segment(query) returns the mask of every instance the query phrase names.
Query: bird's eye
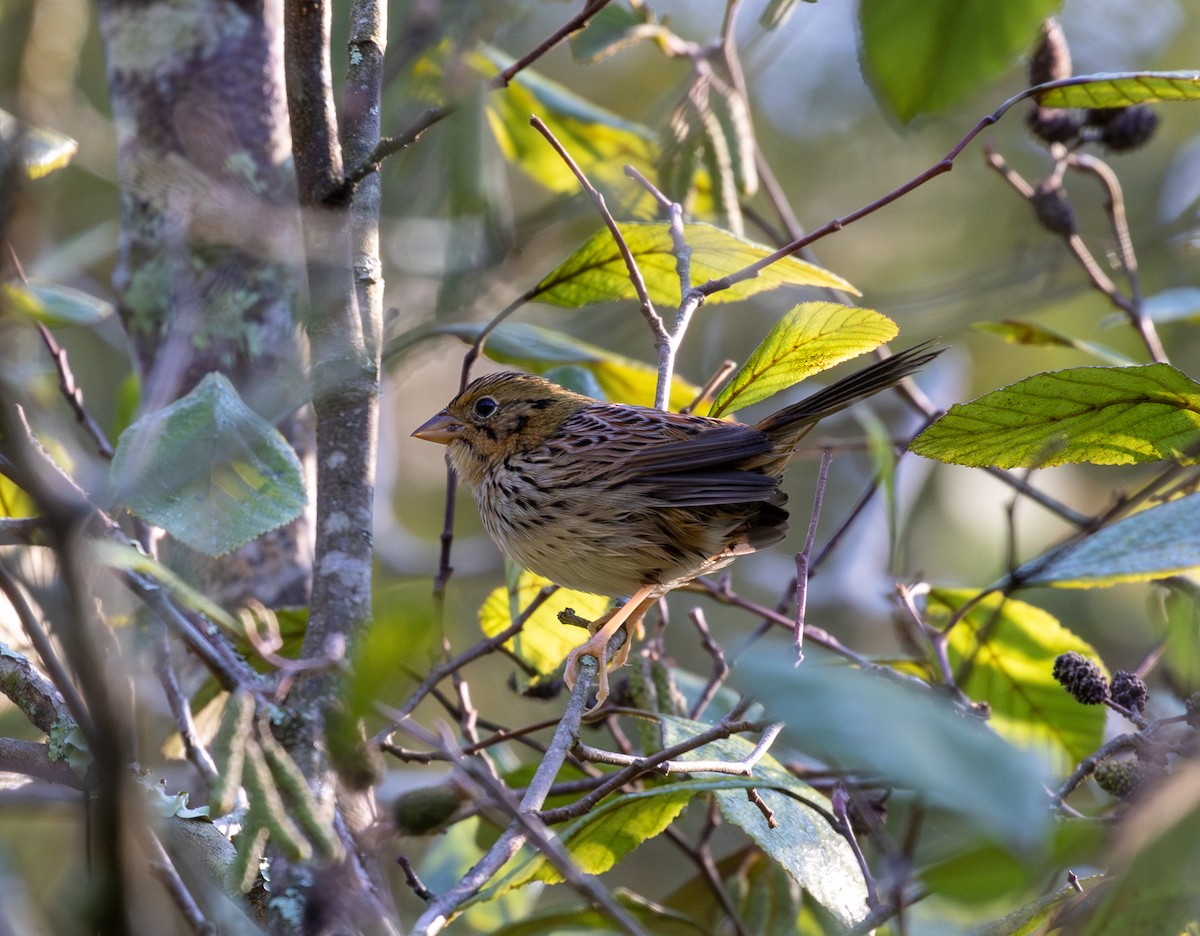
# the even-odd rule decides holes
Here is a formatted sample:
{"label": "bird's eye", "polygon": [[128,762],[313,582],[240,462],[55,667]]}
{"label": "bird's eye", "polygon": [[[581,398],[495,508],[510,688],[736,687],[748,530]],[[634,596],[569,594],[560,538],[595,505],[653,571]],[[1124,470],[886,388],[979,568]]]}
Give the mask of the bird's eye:
{"label": "bird's eye", "polygon": [[485,419],[491,416],[498,408],[498,404],[496,400],[488,395],[477,400],[474,404],[472,409],[475,416]]}

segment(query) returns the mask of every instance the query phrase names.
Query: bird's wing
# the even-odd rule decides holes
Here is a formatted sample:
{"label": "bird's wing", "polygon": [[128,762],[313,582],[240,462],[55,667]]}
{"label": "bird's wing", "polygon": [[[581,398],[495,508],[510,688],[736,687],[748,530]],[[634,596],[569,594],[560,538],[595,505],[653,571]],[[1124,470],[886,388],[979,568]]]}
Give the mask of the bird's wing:
{"label": "bird's wing", "polygon": [[672,506],[685,507],[771,501],[779,499],[778,480],[754,471],[740,470],[739,463],[744,459],[763,454],[773,447],[767,435],[747,426],[734,423],[707,427],[696,435],[641,446],[625,460],[623,474],[642,491]]}

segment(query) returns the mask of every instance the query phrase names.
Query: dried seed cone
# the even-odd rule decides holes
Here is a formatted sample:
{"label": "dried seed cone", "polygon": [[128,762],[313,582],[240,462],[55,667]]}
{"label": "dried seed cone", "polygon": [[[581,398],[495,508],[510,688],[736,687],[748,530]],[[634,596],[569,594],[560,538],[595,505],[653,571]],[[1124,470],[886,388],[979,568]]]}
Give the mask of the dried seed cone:
{"label": "dried seed cone", "polygon": [[1114,702],[1131,711],[1137,713],[1144,712],[1148,699],[1148,690],[1143,680],[1135,673],[1118,670],[1114,676],[1111,686],[1111,695]]}
{"label": "dried seed cone", "polygon": [[1110,695],[1107,679],[1098,665],[1074,650],[1056,657],[1052,675],[1076,700],[1083,704],[1102,704]]}
{"label": "dried seed cone", "polygon": [[1144,105],[1136,105],[1124,109],[1112,120],[1103,126],[1100,136],[1101,142],[1109,149],[1115,152],[1123,152],[1138,148],[1148,142],[1152,137],[1158,125],[1158,118],[1154,111]]}
{"label": "dried seed cone", "polygon": [[1031,86],[1068,78],[1072,76],[1072,62],[1068,44],[1061,26],[1055,18],[1047,18],[1043,23],[1040,30],[1037,44],[1029,62],[1028,75]]}

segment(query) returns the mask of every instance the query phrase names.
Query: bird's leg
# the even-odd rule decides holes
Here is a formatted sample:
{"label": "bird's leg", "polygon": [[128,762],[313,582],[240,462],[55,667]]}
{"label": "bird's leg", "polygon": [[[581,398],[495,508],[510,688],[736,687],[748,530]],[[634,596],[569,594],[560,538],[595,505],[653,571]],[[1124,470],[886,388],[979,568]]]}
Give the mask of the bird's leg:
{"label": "bird's leg", "polygon": [[616,666],[622,665],[627,657],[632,639],[632,630],[658,596],[654,594],[656,586],[645,585],[632,595],[623,606],[614,610],[606,622],[591,637],[588,641],[573,650],[567,657],[564,675],[568,687],[573,687],[578,675],[578,661],[581,656],[589,655],[595,658],[599,665],[597,697],[598,707],[609,695],[607,648],[608,641],[623,625],[627,630],[627,639],[611,661]]}

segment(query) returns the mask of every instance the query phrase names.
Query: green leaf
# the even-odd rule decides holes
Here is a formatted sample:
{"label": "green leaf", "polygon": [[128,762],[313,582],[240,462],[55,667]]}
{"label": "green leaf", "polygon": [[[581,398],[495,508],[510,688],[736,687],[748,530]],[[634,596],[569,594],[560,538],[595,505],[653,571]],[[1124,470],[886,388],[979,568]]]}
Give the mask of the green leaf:
{"label": "green leaf", "polygon": [[1086,936],[1123,936],[1134,933],[1175,934],[1193,931],[1200,909],[1194,871],[1200,857],[1200,763],[1185,759],[1178,770],[1154,788],[1153,794],[1139,800],[1124,818],[1104,857],[1108,880],[1093,887],[1084,898],[1080,898],[1064,932]]}
{"label": "green leaf", "polygon": [[[1061,626],[1049,613],[1026,603],[993,593],[976,604],[951,630],[948,645],[949,660],[961,688],[972,700],[988,703],[991,713],[989,725],[1012,743],[1043,753],[1057,773],[1064,776],[1103,742],[1106,710],[1101,706],[1084,706],[1075,701],[1052,676],[1054,660],[1059,655],[1073,650],[1093,660],[1099,657],[1094,647]],[[928,623],[943,628],[952,614],[977,595],[973,590],[934,588],[927,598]]]}
{"label": "green leaf", "polygon": [[611,3],[599,11],[588,23],[586,28],[572,35],[569,41],[572,55],[581,62],[594,63],[604,60],[642,40],[667,35],[667,31],[653,21],[650,11],[644,5],[631,8]]}
{"label": "green leaf", "polygon": [[1162,363],[1131,367],[1083,367],[1034,375],[969,403],[957,405],[913,441],[910,451],[936,460],[975,467],[1030,468],[1082,462],[1113,465],[1163,460],[1194,463],[1200,443],[1200,385],[1169,365]]}
{"label": "green leaf", "polygon": [[[484,347],[484,353],[493,360],[512,365],[542,376],[549,376],[566,365],[581,368],[591,375],[600,394],[608,401],[653,406],[657,382],[657,370],[651,366],[577,339],[562,332],[524,323],[505,322],[491,332]],[[693,402],[699,394],[699,388],[680,377],[674,376],[668,406],[677,411]],[[441,327],[436,333],[452,334],[466,342],[474,343],[483,328],[480,324],[468,323]],[[578,391],[598,395],[578,386],[573,386]]]}
{"label": "green leaf", "polygon": [[[566,936],[573,933],[582,936],[624,936],[629,931],[594,907],[573,905],[567,907],[555,906],[534,912],[497,929],[488,930],[489,936]],[[644,928],[645,932],[660,936],[710,936],[712,931],[709,919],[697,922],[681,914],[667,909],[625,889],[618,888],[613,892],[616,898]]]}
{"label": "green leaf", "polygon": [[1072,108],[1098,108],[1121,107],[1142,103],[1200,100],[1200,72],[1190,71],[1170,72],[1143,72],[1100,74],[1072,77],[1037,95],[1038,104],[1047,107]]}
{"label": "green leaf", "polygon": [[[627,854],[646,841],[659,835],[676,819],[696,792],[689,783],[676,783],[615,797],[590,811],[587,815],[571,823],[559,834],[578,868],[585,874],[598,875],[610,869]],[[543,862],[532,879],[556,884],[563,880],[559,871],[547,862]]]}
{"label": "green leaf", "polygon": [[[543,676],[554,674],[561,666],[569,652],[587,639],[586,631],[561,623],[556,615],[564,609],[571,608],[580,617],[589,621],[597,619],[607,611],[611,602],[609,598],[558,588],[527,620],[520,634],[506,642],[505,647],[520,660]],[[509,627],[538,594],[542,587],[553,584],[549,580],[522,569],[513,585],[494,589],[485,600],[478,613],[479,624],[484,634],[490,637]]]}
{"label": "green leaf", "polygon": [[171,405],[142,417],[121,435],[109,474],[117,494],[136,515],[162,528],[192,548],[208,555],[221,555],[291,521],[303,510],[307,500],[302,470],[297,457],[278,430],[244,404],[226,377],[210,372],[187,395]]}
{"label": "green leaf", "polygon": [[31,179],[38,179],[68,165],[78,148],[78,143],[73,139],[53,130],[24,124],[9,112],[0,109],[0,146],[7,147],[18,141],[20,145],[20,159],[26,175]]}
{"label": "green leaf", "polygon": [[761,401],[839,363],[872,350],[898,334],[898,328],[892,320],[873,310],[846,306],[830,302],[808,302],[798,305],[780,319],[714,401],[710,415],[717,416],[732,412]]}
{"label": "green leaf", "polygon": [[352,665],[342,693],[349,713],[354,717],[369,717],[375,712],[377,701],[382,698],[398,698],[402,692],[411,690],[411,671],[407,670],[408,661],[433,659],[438,650],[434,636],[438,631],[431,592],[427,581],[410,580],[400,581],[385,578],[373,591],[371,621],[354,650]]}
{"label": "green leaf", "polygon": [[1081,351],[1100,359],[1119,366],[1126,366],[1134,363],[1130,358],[1104,345],[1082,340],[1043,325],[1015,320],[1006,319],[994,322],[979,322],[971,324],[974,329],[995,335],[1012,344],[1036,346],[1066,347]]}
{"label": "green leaf", "polygon": [[30,282],[25,284],[12,283],[0,284],[5,300],[5,308],[11,309],[24,317],[52,328],[75,325],[80,326],[94,325],[112,315],[113,309],[111,304],[87,293],[70,287],[47,283]]}
{"label": "green leaf", "polygon": [[[847,928],[861,921],[868,914],[866,887],[856,860],[845,839],[835,832],[823,815],[804,801],[814,804],[831,813],[833,808],[826,797],[792,775],[768,754],[755,765],[753,777],[760,795],[779,823],[771,830],[760,809],[749,801],[743,788],[717,789],[714,794],[725,820],[739,827],[820,904],[833,914]],[[751,741],[737,736],[711,743],[682,756],[682,760],[712,759],[733,762],[745,759],[753,749]],[[704,724],[677,717],[661,716],[664,747],[677,744],[708,728]]]}
{"label": "green leaf", "polygon": [[797,936],[797,921],[802,909],[801,893],[797,884],[778,864],[759,855],[752,855],[747,858],[748,867],[742,870],[735,882],[737,888],[734,893],[740,918],[747,932],[762,936]]}
{"label": "green leaf", "polygon": [[1000,896],[1015,895],[1026,889],[1030,882],[1030,870],[1011,853],[993,844],[984,844],[977,848],[956,854],[921,871],[921,880],[931,891],[941,897],[967,903],[975,902],[992,903]]}
{"label": "green leaf", "polygon": [[[568,308],[581,308],[595,303],[637,299],[625,263],[608,229],[598,231],[539,283],[532,299]],[[681,301],[680,283],[669,227],[666,222],[626,222],[618,225],[645,281],[649,296],[656,305],[675,308]],[[739,238],[710,224],[685,224],[685,239],[691,250],[691,277],[694,285],[725,277],[773,253],[773,249]],[[856,288],[835,274],[794,257],[786,257],[766,268],[756,277],[709,295],[706,304],[731,302],[786,285],[809,285],[839,289],[858,295]]]}
{"label": "green leaf", "polygon": [[1045,787],[1049,780],[1044,763],[1034,753],[1014,747],[977,719],[968,717],[933,690],[840,665],[821,665],[810,661],[794,668],[792,653],[783,647],[762,645],[738,665],[737,683],[761,698],[768,716],[786,721],[784,737],[797,748],[839,769],[862,772],[911,791],[930,805],[965,818],[974,828],[1017,852],[1035,853],[1044,845],[1050,818]]}
{"label": "green leaf", "polygon": [[1159,629],[1162,636],[1162,663],[1170,677],[1172,686],[1180,697],[1185,697],[1200,689],[1200,605],[1197,601],[1197,590],[1189,583],[1176,580],[1164,584],[1162,619]]}
{"label": "green leaf", "polygon": [[877,97],[904,123],[921,113],[939,111],[959,102],[986,83],[1001,77],[1010,69],[1020,54],[1032,46],[1042,20],[1060,5],[1059,0],[926,0],[917,8],[905,0],[861,0],[859,11],[862,62]]}
{"label": "green leaf", "polygon": [[1105,527],[1077,542],[1069,543],[1022,566],[1015,574],[1024,584],[1082,588],[1103,587],[1119,583],[1160,579],[1200,568],[1200,495],[1194,494],[1149,508]]}

